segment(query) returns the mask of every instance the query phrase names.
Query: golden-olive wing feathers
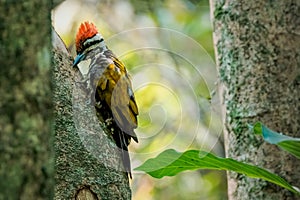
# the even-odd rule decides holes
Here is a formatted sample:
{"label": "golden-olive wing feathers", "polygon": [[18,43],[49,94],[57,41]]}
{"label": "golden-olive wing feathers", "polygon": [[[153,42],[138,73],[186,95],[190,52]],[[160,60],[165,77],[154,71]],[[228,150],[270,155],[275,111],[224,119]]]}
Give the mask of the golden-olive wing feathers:
{"label": "golden-olive wing feathers", "polygon": [[107,49],[104,54],[106,58],[111,60],[112,62],[110,63],[104,68],[103,73],[99,80],[97,84],[96,97],[99,96],[98,98],[103,102],[101,103],[107,105],[111,111],[112,117],[115,122],[120,129],[128,135],[127,139],[133,138],[137,143],[138,140],[134,130],[137,126],[137,121],[138,109],[135,100],[130,79],[125,67],[121,61],[117,59],[111,51]]}
{"label": "golden-olive wing feathers", "polygon": [[[134,135],[133,128],[134,130],[137,126],[137,119],[138,111],[133,92],[130,79],[123,65],[118,59],[114,58],[113,62],[116,67],[115,66],[117,72],[119,67],[120,70],[121,68],[121,75],[118,81],[117,81],[112,94],[112,99],[111,106],[112,112],[120,128],[124,130],[124,131],[132,136],[137,137]],[[123,67],[124,71],[122,69]]]}

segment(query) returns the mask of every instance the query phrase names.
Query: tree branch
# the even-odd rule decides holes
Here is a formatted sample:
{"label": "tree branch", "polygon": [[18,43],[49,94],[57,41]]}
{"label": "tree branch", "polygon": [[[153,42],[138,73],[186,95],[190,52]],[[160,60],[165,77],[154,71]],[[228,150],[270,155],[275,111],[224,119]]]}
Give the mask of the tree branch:
{"label": "tree branch", "polygon": [[[104,133],[95,114],[94,107],[88,103],[90,98],[85,90],[85,86],[82,81],[81,75],[78,69],[72,67],[72,58],[67,52],[63,43],[57,34],[53,32],[54,73],[53,77],[55,118],[55,133],[56,177],[55,175],[56,182],[55,199],[70,199],[74,198],[79,199],[131,199],[131,192],[126,173],[122,171],[122,166],[116,146]],[[88,193],[92,195],[84,195]],[[80,198],[77,196],[85,196]]]}

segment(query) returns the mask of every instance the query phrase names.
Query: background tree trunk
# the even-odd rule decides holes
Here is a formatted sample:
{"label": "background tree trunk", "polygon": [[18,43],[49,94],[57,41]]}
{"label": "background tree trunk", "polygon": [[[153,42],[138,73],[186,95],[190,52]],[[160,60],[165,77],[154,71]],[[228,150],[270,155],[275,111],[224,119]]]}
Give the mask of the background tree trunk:
{"label": "background tree trunk", "polygon": [[95,111],[94,106],[88,103],[91,97],[84,91],[85,87],[78,69],[72,67],[72,60],[60,38],[53,31],[54,61],[54,74],[53,85],[54,83],[55,129],[56,138],[55,145],[56,167],[55,183],[56,181],[55,196],[56,199],[99,199],[103,200],[122,199],[131,199],[131,191],[129,185],[127,174],[123,172],[121,159],[114,143],[105,135],[100,126]]}
{"label": "background tree trunk", "polygon": [[[101,133],[95,128],[90,128],[90,124],[98,124],[94,116],[82,114],[74,118],[73,113],[74,108],[72,102],[73,98],[72,93],[75,72],[71,67],[70,57],[62,52],[63,45],[56,48],[54,56],[54,74],[52,82],[54,87],[54,97],[51,88],[51,14],[51,1],[30,0],[25,2],[13,1],[5,1],[0,3],[0,64],[0,92],[1,96],[0,105],[0,199],[52,199],[54,194],[54,161],[53,146],[55,147],[56,159],[56,171],[55,176],[56,182],[55,199],[130,199],[130,190],[127,176],[119,168],[120,159],[114,149],[114,145],[103,135],[93,133]],[[88,125],[92,134],[86,134],[75,128],[74,119],[78,120]],[[51,121],[52,122],[53,99],[55,103],[55,119],[56,140],[54,146]]]}
{"label": "background tree trunk", "polygon": [[0,61],[1,65],[0,70],[0,92],[1,96],[0,101],[0,199],[52,199],[53,195],[53,162],[51,125],[52,109],[50,82],[51,44],[51,18],[50,14],[51,8],[51,1],[30,0],[32,1],[1,1],[0,6]]}
{"label": "background tree trunk", "polygon": [[[295,0],[267,1],[263,0],[257,1],[235,0],[231,1],[218,0],[211,1],[212,15],[214,26],[214,39],[217,57],[217,63],[222,84],[224,111],[224,126],[227,156],[263,167],[285,178],[293,185],[300,187],[300,161],[273,145],[265,143],[261,137],[254,135],[248,131],[247,124],[261,121],[275,131],[284,133],[291,136],[300,137],[300,77],[299,73],[300,61],[299,49],[300,45],[300,2]],[[288,191],[274,185],[261,180],[253,179],[234,173],[228,173],[229,199],[258,199],[300,199]]]}

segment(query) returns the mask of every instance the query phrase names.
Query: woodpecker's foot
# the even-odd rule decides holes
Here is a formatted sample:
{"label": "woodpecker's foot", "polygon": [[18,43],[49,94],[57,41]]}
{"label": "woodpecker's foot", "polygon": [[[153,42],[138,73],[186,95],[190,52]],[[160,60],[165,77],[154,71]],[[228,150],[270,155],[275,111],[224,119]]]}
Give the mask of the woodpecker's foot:
{"label": "woodpecker's foot", "polygon": [[100,109],[102,106],[100,102],[96,102],[95,105],[96,108]]}

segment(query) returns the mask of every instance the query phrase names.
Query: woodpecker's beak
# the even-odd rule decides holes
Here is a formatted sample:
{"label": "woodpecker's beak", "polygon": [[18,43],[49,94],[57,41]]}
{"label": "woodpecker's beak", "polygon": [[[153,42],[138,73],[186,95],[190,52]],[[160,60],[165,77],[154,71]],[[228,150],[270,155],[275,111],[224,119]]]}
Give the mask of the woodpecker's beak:
{"label": "woodpecker's beak", "polygon": [[78,54],[75,59],[73,63],[73,67],[77,66],[78,62],[79,64],[81,60],[82,61],[85,57],[85,55],[83,54]]}

